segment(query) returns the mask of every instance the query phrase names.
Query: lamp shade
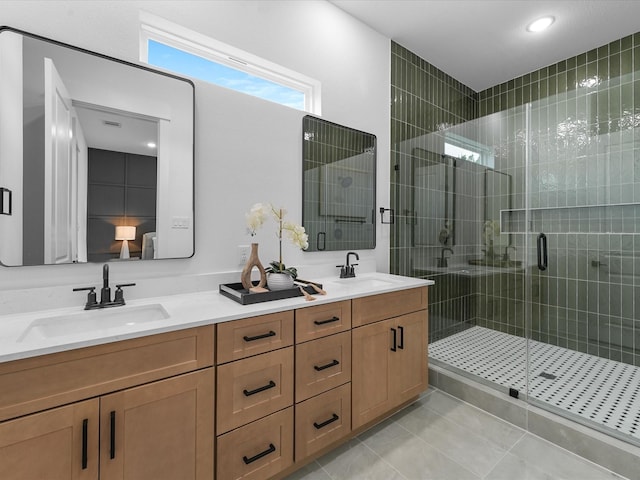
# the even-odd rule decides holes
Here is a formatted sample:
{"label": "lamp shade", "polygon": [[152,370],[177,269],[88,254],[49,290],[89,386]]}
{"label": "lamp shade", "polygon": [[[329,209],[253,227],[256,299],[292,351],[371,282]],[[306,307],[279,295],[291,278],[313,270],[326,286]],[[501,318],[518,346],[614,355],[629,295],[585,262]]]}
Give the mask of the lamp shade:
{"label": "lamp shade", "polygon": [[136,233],[136,226],[115,226],[115,240],[134,240]]}

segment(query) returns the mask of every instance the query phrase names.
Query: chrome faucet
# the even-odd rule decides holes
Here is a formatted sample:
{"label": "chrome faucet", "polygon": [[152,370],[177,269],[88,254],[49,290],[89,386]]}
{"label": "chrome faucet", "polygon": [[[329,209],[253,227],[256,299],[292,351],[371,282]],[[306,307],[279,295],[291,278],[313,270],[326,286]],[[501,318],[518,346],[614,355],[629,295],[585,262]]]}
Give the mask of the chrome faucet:
{"label": "chrome faucet", "polygon": [[109,286],[109,268],[108,264],[103,264],[103,286],[101,290],[100,301],[98,304],[95,291],[96,287],[85,287],[73,288],[73,291],[90,291],[87,295],[87,301],[84,308],[85,310],[105,308],[125,305],[124,295],[122,288],[136,285],[135,283],[121,284],[116,285],[116,289],[113,302],[111,299],[111,290]]}
{"label": "chrome faucet", "polygon": [[441,252],[441,256],[438,260],[437,265],[440,268],[447,268],[448,266],[448,259],[449,258],[445,257],[445,252],[447,251],[451,253],[453,255],[454,253],[452,249],[448,247],[444,247]]}
{"label": "chrome faucet", "polygon": [[340,278],[355,278],[355,271],[354,267],[359,264],[350,264],[349,261],[351,255],[354,255],[359,262],[359,255],[355,252],[348,252],[346,255],[346,265],[339,265],[335,267],[342,269],[340,271]]}

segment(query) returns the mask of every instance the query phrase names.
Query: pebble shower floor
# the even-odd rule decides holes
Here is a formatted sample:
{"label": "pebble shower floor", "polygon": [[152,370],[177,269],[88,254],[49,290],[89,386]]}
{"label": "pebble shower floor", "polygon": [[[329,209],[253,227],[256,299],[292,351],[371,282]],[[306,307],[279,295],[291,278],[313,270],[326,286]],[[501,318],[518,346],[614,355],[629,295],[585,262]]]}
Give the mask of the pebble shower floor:
{"label": "pebble shower floor", "polygon": [[589,423],[593,422],[631,437],[634,443],[640,443],[640,367],[635,366],[532,340],[529,341],[530,368],[530,385],[527,393],[525,363],[526,339],[482,327],[476,326],[429,344],[430,358],[508,388],[515,388],[533,398],[580,416]]}

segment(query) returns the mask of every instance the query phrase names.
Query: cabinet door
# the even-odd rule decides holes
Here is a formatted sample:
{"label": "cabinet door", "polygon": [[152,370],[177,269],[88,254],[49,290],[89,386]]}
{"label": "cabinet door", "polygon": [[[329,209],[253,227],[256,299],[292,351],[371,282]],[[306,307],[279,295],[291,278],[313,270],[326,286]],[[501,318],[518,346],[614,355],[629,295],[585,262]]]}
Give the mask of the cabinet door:
{"label": "cabinet door", "polygon": [[390,355],[393,344],[392,329],[395,320],[385,320],[352,330],[352,426],[354,430],[390,410],[394,405],[394,401],[391,380]]}
{"label": "cabinet door", "polygon": [[213,459],[213,442],[214,368],[203,370],[134,388],[102,397],[100,401],[101,431],[100,458],[100,480],[211,480],[214,474]]}
{"label": "cabinet door", "polygon": [[396,397],[396,404],[400,404],[419,394],[427,388],[427,311],[423,310],[396,318],[395,324],[397,339],[396,351],[391,353],[390,358],[392,389]]}
{"label": "cabinet door", "polygon": [[0,424],[0,479],[5,480],[32,480],[36,479],[59,480],[98,480],[99,401],[94,399],[34,414]]}

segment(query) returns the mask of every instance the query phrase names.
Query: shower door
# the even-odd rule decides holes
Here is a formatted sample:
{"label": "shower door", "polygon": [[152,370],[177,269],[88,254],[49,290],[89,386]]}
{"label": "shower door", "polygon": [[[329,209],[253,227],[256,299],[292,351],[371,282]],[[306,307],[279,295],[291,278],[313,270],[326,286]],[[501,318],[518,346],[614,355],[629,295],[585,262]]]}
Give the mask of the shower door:
{"label": "shower door", "polygon": [[633,82],[622,76],[611,82],[598,82],[527,105],[527,156],[526,209],[518,213],[526,226],[527,274],[528,399],[531,403],[631,442],[640,443],[640,409],[633,400],[638,393],[640,354],[640,308],[634,305],[640,297],[640,156],[633,150],[640,142],[639,119],[633,105]]}

